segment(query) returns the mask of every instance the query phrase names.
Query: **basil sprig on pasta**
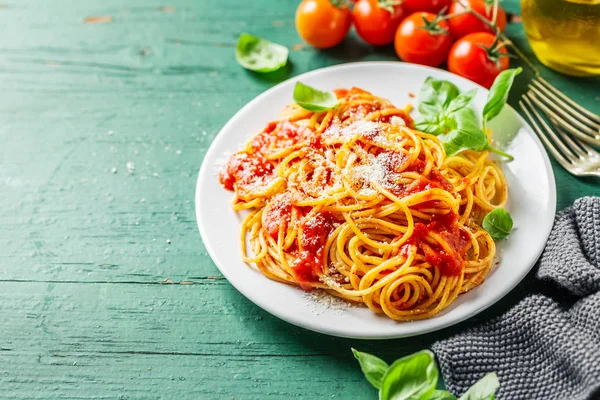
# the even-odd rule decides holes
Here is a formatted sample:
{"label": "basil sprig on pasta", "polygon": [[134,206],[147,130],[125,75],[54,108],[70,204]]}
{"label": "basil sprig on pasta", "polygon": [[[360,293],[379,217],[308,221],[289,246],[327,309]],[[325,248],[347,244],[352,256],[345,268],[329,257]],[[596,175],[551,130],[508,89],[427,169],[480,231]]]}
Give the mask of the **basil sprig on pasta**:
{"label": "basil sprig on pasta", "polygon": [[497,208],[487,214],[484,219],[482,223],[482,227],[489,233],[492,238],[497,240],[506,238],[509,234],[512,229],[513,225],[513,221],[511,216],[505,209]]}
{"label": "basil sprig on pasta", "polygon": [[324,91],[311,87],[300,82],[297,82],[293,94],[294,101],[303,108],[313,112],[326,111],[335,108],[339,103],[335,94],[331,92]]}
{"label": "basil sprig on pasta", "polygon": [[416,129],[439,136],[449,157],[466,150],[482,151],[488,150],[511,160],[514,159],[511,155],[492,146],[485,131],[485,125],[499,114],[506,103],[511,88],[515,78],[522,70],[521,68],[506,70],[499,74],[490,90],[482,116],[483,124],[479,123],[477,116],[471,106],[471,102],[477,90],[473,90],[463,93],[451,82],[443,80],[437,80],[431,77],[427,78],[419,94],[419,114],[415,119]]}

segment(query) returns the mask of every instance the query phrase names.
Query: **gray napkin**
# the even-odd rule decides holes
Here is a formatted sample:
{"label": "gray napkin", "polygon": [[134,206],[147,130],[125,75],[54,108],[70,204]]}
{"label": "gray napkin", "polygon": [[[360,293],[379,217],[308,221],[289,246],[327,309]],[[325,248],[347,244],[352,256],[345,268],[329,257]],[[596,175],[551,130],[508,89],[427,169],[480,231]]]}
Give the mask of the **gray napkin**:
{"label": "gray napkin", "polygon": [[[496,372],[500,381],[500,388],[497,395],[497,400],[564,400],[600,400],[600,197],[585,197],[577,200],[572,208],[564,210],[557,215],[554,226],[543,254],[536,275],[536,284],[542,286],[550,281],[554,289],[549,291],[548,295],[534,294],[522,300],[504,314],[476,327],[433,345],[433,350],[438,358],[448,390],[460,394],[465,392],[470,386],[487,373]],[[573,300],[568,305],[555,299],[565,295],[566,290]]]}

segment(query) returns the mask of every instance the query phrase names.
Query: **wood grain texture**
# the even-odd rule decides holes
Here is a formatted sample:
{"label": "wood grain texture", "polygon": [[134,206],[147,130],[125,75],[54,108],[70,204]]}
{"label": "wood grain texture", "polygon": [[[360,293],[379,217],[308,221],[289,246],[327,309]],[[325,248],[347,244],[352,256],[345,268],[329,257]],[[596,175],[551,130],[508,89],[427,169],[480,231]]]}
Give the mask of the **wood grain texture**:
{"label": "wood grain texture", "polygon": [[[59,398],[88,399],[277,399],[286,397],[360,399],[375,398],[375,392],[363,378],[348,349],[352,346],[378,354],[390,361],[497,313],[531,288],[522,285],[499,305],[464,325],[412,339],[375,342],[336,339],[302,330],[280,321],[250,303],[227,283],[209,258],[197,232],[193,202],[196,175],[206,149],[222,125],[249,100],[281,80],[320,67],[358,60],[396,60],[392,48],[373,49],[351,36],[337,48],[320,52],[302,45],[292,23],[297,0],[239,2],[234,0],[124,1],[67,0],[59,2],[24,0],[3,2],[0,17],[0,141],[0,322],[0,399]],[[239,68],[232,52],[238,35],[244,30],[289,46],[291,63],[283,73],[256,75]],[[580,103],[599,113],[599,81],[565,78],[544,69],[544,76]],[[581,195],[598,194],[598,182],[574,179],[554,163],[558,187],[558,208],[564,208]],[[521,25],[512,26],[508,33],[529,53]],[[508,11],[518,12],[518,0],[505,0]]]}

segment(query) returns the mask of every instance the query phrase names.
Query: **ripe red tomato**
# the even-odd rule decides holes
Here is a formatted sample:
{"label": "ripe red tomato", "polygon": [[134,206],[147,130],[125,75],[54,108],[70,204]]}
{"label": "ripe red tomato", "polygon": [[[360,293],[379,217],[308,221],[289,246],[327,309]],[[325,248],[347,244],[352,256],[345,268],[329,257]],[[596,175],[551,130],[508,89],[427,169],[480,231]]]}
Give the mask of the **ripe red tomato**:
{"label": "ripe red tomato", "polygon": [[[430,66],[440,66],[446,59],[449,51],[452,45],[452,39],[448,31],[448,23],[444,20],[440,21],[433,25],[432,23],[436,18],[435,14],[423,12],[419,12],[411,15],[404,20],[398,28],[395,38],[395,50],[399,57],[405,61]],[[424,19],[428,20],[429,26],[426,26]]]}
{"label": "ripe red tomato", "polygon": [[395,33],[398,26],[406,14],[400,4],[386,6],[385,1],[379,0],[358,0],[354,6],[353,15],[353,19],[358,35],[369,44],[380,46],[381,45],[386,45],[393,42]]}
{"label": "ripe red tomato", "polygon": [[[448,21],[453,35],[458,38],[462,37],[470,33],[481,32],[487,32],[494,33],[494,31],[473,15],[466,12],[465,14],[450,18]],[[480,14],[490,21],[493,19],[493,7],[486,8],[485,0],[464,0],[467,5],[474,11]],[[499,5],[497,14],[496,23],[497,27],[503,32],[505,29],[507,22],[506,14],[503,8]],[[465,9],[461,4],[454,2],[450,8],[449,14],[465,13]]]}
{"label": "ripe red tomato", "polygon": [[429,12],[437,14],[445,7],[449,7],[453,0],[403,0],[402,4],[405,9],[408,13],[412,13],[422,11]]}
{"label": "ripe red tomato", "polygon": [[330,48],[340,43],[349,31],[351,25],[352,15],[350,8],[346,5],[334,5],[338,3],[331,0],[303,0],[298,7],[296,13],[296,27],[298,32],[302,39],[311,45],[318,48]]}
{"label": "ripe red tomato", "polygon": [[448,67],[449,71],[469,79],[487,88],[490,88],[498,74],[509,67],[509,58],[505,55],[508,53],[505,47],[495,43],[495,36],[489,33],[483,32],[479,32],[470,34],[458,40],[451,49],[448,58]]}

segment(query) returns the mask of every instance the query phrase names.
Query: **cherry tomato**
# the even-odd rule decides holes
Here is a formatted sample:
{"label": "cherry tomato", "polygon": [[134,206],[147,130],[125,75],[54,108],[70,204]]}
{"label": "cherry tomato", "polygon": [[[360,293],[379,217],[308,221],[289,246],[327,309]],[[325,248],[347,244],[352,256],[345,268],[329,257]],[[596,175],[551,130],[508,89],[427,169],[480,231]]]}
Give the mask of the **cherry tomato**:
{"label": "cherry tomato", "polygon": [[344,38],[348,32],[351,26],[352,14],[349,7],[343,3],[335,0],[303,0],[298,7],[296,13],[296,27],[298,32],[302,39],[311,45],[318,48],[330,48],[340,43]]}
{"label": "cherry tomato", "polygon": [[420,11],[429,12],[437,14],[445,7],[450,7],[452,0],[403,0],[402,4],[406,11],[410,13],[418,12]]}
{"label": "cherry tomato", "polygon": [[426,26],[424,19],[428,21],[430,25],[436,18],[435,14],[423,12],[419,12],[411,15],[404,20],[398,28],[395,38],[395,50],[399,57],[408,62],[432,66],[440,66],[446,59],[449,51],[452,45],[452,39],[448,32],[448,24],[444,20],[437,22],[434,26]]}
{"label": "cherry tomato", "polygon": [[[507,52],[506,48],[495,43],[495,36],[489,33],[483,32],[479,32],[470,34],[458,40],[451,49],[448,58],[448,67],[449,71],[469,79],[487,88],[490,88],[498,74],[509,67],[509,58],[506,56]],[[495,46],[497,48],[490,50],[485,49],[490,49]],[[488,53],[495,53],[490,56]]]}
{"label": "cherry tomato", "polygon": [[353,15],[353,19],[358,35],[369,44],[380,46],[381,45],[386,45],[393,42],[395,33],[398,26],[405,16],[405,12],[400,4],[391,4],[386,7],[385,0],[358,0],[354,6]]}
{"label": "cherry tomato", "polygon": [[[494,33],[494,31],[472,14],[466,13],[465,14],[450,18],[449,23],[452,34],[458,38],[462,37],[470,33],[481,32],[487,32]],[[485,0],[464,0],[467,5],[474,11],[483,16],[491,22],[493,18],[493,7],[486,8]],[[507,22],[506,14],[503,8],[499,5],[497,15],[496,24],[502,33],[505,29]],[[465,13],[465,9],[461,4],[454,2],[450,8],[449,14]]]}

